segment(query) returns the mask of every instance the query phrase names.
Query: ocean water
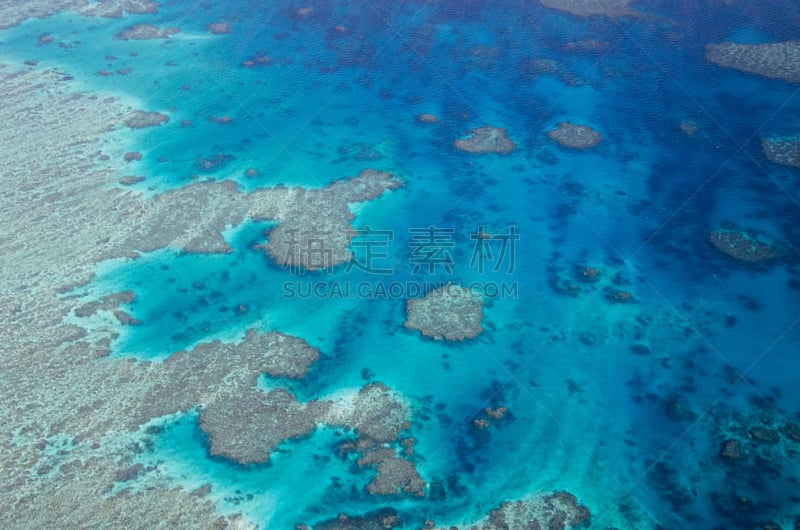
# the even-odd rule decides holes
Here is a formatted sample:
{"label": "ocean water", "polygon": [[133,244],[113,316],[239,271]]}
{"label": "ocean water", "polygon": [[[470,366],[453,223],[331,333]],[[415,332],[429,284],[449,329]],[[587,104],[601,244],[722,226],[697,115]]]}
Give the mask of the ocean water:
{"label": "ocean water", "polygon": [[[171,248],[101,265],[95,280],[75,292],[89,300],[129,288],[137,297],[125,310],[143,323],[121,328],[111,355],[156,360],[214,338],[235,342],[251,327],[300,336],[322,352],[307,378],[290,386],[304,400],[378,380],[409,397],[418,469],[430,486],[426,498],[371,497],[363,490],[372,474],[335,457],[336,431],[322,427],[307,439],[286,442],[267,465],[243,466],[210,455],[195,414],[165,419],[137,460],[157,467],[159,480],[193,489],[208,482],[222,512],[242,512],[264,528],[284,528],[389,506],[401,512],[407,528],[418,528],[426,518],[443,525],[475,520],[500,503],[542,491],[568,490],[591,509],[596,528],[753,528],[770,520],[788,527],[799,513],[800,445],[787,439],[766,448],[747,437],[752,425],[778,426],[800,419],[800,398],[795,389],[800,360],[800,231],[800,172],[768,162],[761,152],[760,138],[800,131],[798,86],[720,68],[704,60],[704,44],[726,40],[761,42],[798,38],[800,8],[786,1],[727,6],[721,2],[636,3],[650,18],[635,19],[577,18],[527,1],[318,2],[307,17],[296,14],[306,3],[276,0],[215,3],[166,1],[156,15],[100,21],[66,13],[3,31],[0,53],[70,73],[76,89],[116,93],[170,116],[168,125],[128,133],[143,158],[122,172],[147,177],[133,188],[151,195],[204,179],[234,179],[244,191],[282,184],[318,188],[367,168],[390,171],[406,182],[403,188],[354,209],[354,225],[392,232],[385,276],[345,270],[301,274],[278,267],[251,245],[263,242],[268,223],[246,223],[225,234],[235,251],[225,255],[194,255]],[[374,291],[387,282],[504,285],[514,292],[486,299],[482,335],[459,344],[428,340],[404,328],[405,296],[286,296],[286,287],[314,281],[344,286],[364,282]],[[778,264],[752,267],[721,254],[706,240],[709,228],[740,227],[794,247],[793,254]],[[413,271],[413,229],[452,228],[453,271]],[[518,231],[512,269],[479,271],[469,262],[478,225],[494,233]],[[477,126],[503,126],[518,148],[508,156],[465,154],[451,143]],[[546,138],[546,132],[564,120],[588,124],[604,136],[598,147],[585,151],[566,150]],[[182,30],[168,40],[119,41],[112,36],[136,21]],[[732,464],[719,457],[722,443],[731,438],[741,439],[757,456]],[[487,406],[502,406],[510,413],[489,430],[477,430],[473,422]],[[232,23],[230,35],[211,35],[204,26],[222,20]],[[261,53],[270,56],[270,64],[248,69],[240,63]],[[583,51],[566,44],[588,38],[603,45]],[[588,265],[599,270],[597,282],[583,281],[580,270]],[[615,289],[632,293],[631,303],[613,301]],[[36,36],[49,32],[57,42],[39,47]],[[416,123],[420,113],[436,114],[437,124]],[[694,136],[679,130],[682,121],[697,124]],[[129,74],[97,75],[132,68]]]}

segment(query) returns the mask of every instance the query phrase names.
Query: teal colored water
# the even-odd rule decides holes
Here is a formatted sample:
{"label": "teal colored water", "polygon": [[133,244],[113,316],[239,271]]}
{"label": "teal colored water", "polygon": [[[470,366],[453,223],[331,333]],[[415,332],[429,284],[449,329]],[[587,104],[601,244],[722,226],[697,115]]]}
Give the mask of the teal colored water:
{"label": "teal colored water", "polygon": [[[736,416],[778,427],[800,416],[800,398],[794,390],[800,347],[800,281],[796,256],[773,266],[749,266],[721,254],[708,241],[708,229],[733,226],[800,248],[800,181],[796,170],[767,162],[759,139],[800,131],[797,86],[719,68],[703,58],[706,43],[732,39],[744,43],[797,38],[798,7],[783,1],[738,10],[717,2],[636,5],[657,19],[580,19],[527,2],[345,2],[317,5],[308,17],[295,14],[304,4],[280,2],[168,2],[145,22],[182,29],[168,41],[117,41],[112,36],[135,19],[99,21],[64,15],[3,32],[2,51],[71,73],[77,87],[136,97],[144,109],[169,113],[167,126],[129,133],[144,158],[124,173],[148,176],[137,188],[154,194],[201,179],[235,179],[244,190],[283,184],[319,187],[369,167],[394,172],[407,185],[355,210],[355,226],[392,231],[389,277],[350,271],[297,275],[273,265],[253,244],[264,242],[265,223],[249,223],[226,234],[235,252],[212,257],[165,250],[102,266],[94,282],[77,291],[88,299],[130,288],[137,296],[127,310],[143,324],[122,329],[112,355],[156,360],[210,339],[238,340],[251,327],[299,335],[322,352],[307,379],[290,386],[304,400],[379,380],[411,399],[418,468],[431,487],[426,499],[372,498],[362,490],[370,475],[338,459],[332,449],[337,433],[323,427],[308,439],[289,442],[270,464],[245,468],[210,456],[194,415],[170,420],[139,459],[143,464],[158,462],[163,479],[192,488],[210,482],[223,510],[242,511],[271,530],[391,506],[412,526],[427,518],[446,524],[476,519],[498,504],[536,491],[569,490],[591,509],[596,528],[752,528],[772,519],[786,525],[800,510],[796,493],[800,470],[796,447],[786,438],[767,460],[736,468],[720,459],[725,439],[748,434],[726,430]],[[399,282],[506,282],[516,294],[487,299],[483,335],[457,345],[430,341],[404,328],[405,298],[284,296],[286,282],[367,283],[373,290],[389,279]],[[453,273],[413,274],[411,228],[453,228]],[[474,232],[480,224],[495,232],[519,231],[513,271],[481,272],[470,266]],[[518,149],[508,156],[471,156],[452,148],[453,140],[484,124],[506,128]],[[604,140],[590,151],[567,151],[546,138],[546,132],[564,120],[587,124],[601,132]],[[488,406],[508,406],[509,416],[488,432],[475,429],[472,421]],[[211,35],[204,27],[221,19],[233,23],[230,35]],[[36,36],[46,31],[70,46],[36,46]],[[97,37],[76,43],[70,36],[77,24]],[[272,62],[248,69],[241,63],[263,52]],[[565,45],[585,38],[604,43],[585,51]],[[581,270],[589,265],[600,272],[597,282],[582,281]],[[438,124],[415,123],[420,112],[438,115]],[[616,290],[632,293],[632,304],[612,300]],[[697,124],[692,136],[678,130],[682,121]],[[129,68],[128,75],[96,75]]]}

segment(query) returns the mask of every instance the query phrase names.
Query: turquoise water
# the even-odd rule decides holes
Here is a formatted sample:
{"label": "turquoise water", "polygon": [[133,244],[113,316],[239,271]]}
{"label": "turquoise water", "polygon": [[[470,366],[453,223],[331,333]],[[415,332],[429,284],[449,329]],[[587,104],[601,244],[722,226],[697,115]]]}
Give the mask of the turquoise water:
{"label": "turquoise water", "polygon": [[[129,288],[137,297],[127,310],[143,324],[122,329],[112,355],[156,360],[216,337],[235,340],[251,327],[297,335],[322,351],[307,380],[291,384],[302,400],[379,380],[411,399],[419,473],[432,486],[426,499],[372,498],[362,490],[371,476],[334,456],[335,431],[322,428],[308,439],[288,442],[269,465],[246,467],[210,457],[195,418],[170,419],[139,460],[158,464],[164,479],[194,488],[209,482],[222,510],[243,511],[266,528],[286,528],[390,505],[415,529],[426,518],[445,524],[476,519],[497,504],[539,491],[569,490],[591,509],[597,528],[751,528],[770,519],[787,525],[800,508],[795,492],[800,475],[799,446],[785,438],[777,447],[753,446],[750,459],[730,465],[718,456],[734,413],[744,425],[778,425],[800,418],[800,398],[794,390],[800,347],[800,273],[795,255],[773,266],[752,267],[720,254],[706,240],[708,229],[732,224],[799,247],[800,180],[795,169],[770,164],[761,153],[759,138],[798,131],[800,100],[796,86],[722,69],[703,60],[704,44],[729,39],[746,42],[797,38],[798,7],[776,1],[738,11],[715,2],[668,6],[643,1],[637,7],[658,17],[647,20],[579,19],[526,2],[321,3],[308,17],[295,14],[304,4],[280,2],[164,2],[159,15],[101,22],[64,14],[3,32],[0,53],[69,72],[77,89],[116,92],[171,117],[167,126],[129,133],[144,158],[121,173],[147,176],[133,188],[155,194],[200,179],[235,179],[243,190],[280,184],[319,187],[369,167],[396,173],[407,186],[359,207],[354,226],[393,231],[388,261],[395,273],[386,277],[344,270],[300,276],[276,266],[251,245],[264,242],[265,223],[249,223],[226,234],[235,252],[222,256],[192,255],[169,249],[102,266],[95,281],[79,291],[87,300]],[[458,345],[429,341],[403,328],[405,299],[375,297],[285,297],[285,282],[367,283],[374,288],[389,279],[400,282],[504,282],[517,292],[486,301],[483,335]],[[499,233],[514,226],[519,233],[513,271],[479,272],[470,266],[471,235],[479,224]],[[410,228],[453,228],[453,273],[413,274]],[[452,149],[453,140],[484,124],[504,127],[519,149],[507,156],[474,156]],[[545,137],[561,120],[590,124],[604,139],[591,152],[567,151]],[[168,41],[116,41],[112,35],[136,20],[182,30]],[[474,429],[473,421],[489,405],[509,407],[510,415],[486,432]],[[607,43],[600,51],[573,51],[564,43],[589,38]],[[210,35],[204,25],[221,20],[232,22],[231,35]],[[36,36],[46,31],[70,46],[36,46]],[[267,66],[246,69],[241,63],[259,52],[271,57]],[[556,60],[557,73],[535,71],[531,58]],[[631,292],[633,304],[610,301],[606,288]],[[600,270],[597,282],[581,282],[580,270],[587,265]],[[438,115],[437,124],[415,123],[420,112]],[[688,120],[699,126],[693,137],[678,130]],[[100,76],[97,70],[132,69],[131,74]],[[675,414],[675,402],[692,412]],[[203,159],[220,162],[208,171]],[[209,119],[230,116],[224,125]]]}

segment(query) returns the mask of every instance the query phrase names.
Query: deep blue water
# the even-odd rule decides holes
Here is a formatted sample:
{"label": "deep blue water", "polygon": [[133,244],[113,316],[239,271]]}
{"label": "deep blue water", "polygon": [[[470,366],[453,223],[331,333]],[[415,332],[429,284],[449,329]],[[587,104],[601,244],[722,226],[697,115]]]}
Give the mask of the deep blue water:
{"label": "deep blue water", "polygon": [[[304,2],[164,2],[160,13],[138,21],[182,29],[169,41],[121,42],[112,36],[134,20],[100,21],[62,15],[3,32],[0,53],[69,72],[77,89],[118,92],[171,116],[168,125],[128,135],[145,159],[125,171],[147,177],[137,188],[156,193],[204,178],[233,178],[245,189],[284,184],[319,187],[369,167],[394,172],[407,186],[359,208],[355,224],[394,232],[389,251],[396,281],[502,281],[516,286],[518,296],[493,298],[486,305],[483,335],[459,345],[429,341],[403,328],[405,299],[285,298],[284,282],[315,280],[379,284],[387,278],[344,271],[299,277],[270,263],[252,244],[263,241],[264,224],[248,224],[227,234],[235,253],[207,257],[164,250],[134,260],[105,264],[84,293],[87,299],[130,288],[138,296],[128,309],[143,325],[123,330],[113,355],[155,359],[216,337],[234,341],[250,326],[298,335],[321,350],[321,359],[295,391],[305,399],[364,384],[364,371],[412,399],[419,471],[438,493],[421,500],[370,498],[363,490],[370,473],[352,469],[332,454],[333,434],[326,430],[291,444],[270,464],[247,469],[207,455],[206,441],[191,415],[169,425],[142,461],[157,462],[181,485],[212,483],[223,510],[240,510],[272,529],[390,506],[402,511],[411,529],[427,518],[445,524],[474,519],[501,502],[545,490],[569,490],[592,510],[596,528],[753,528],[769,519],[786,525],[799,513],[800,447],[785,439],[777,447],[754,446],[751,457],[732,466],[718,457],[722,441],[734,436],[748,442],[746,428],[760,423],[775,426],[800,418],[800,398],[794,388],[800,362],[800,272],[795,258],[764,268],[738,263],[716,251],[706,239],[709,228],[733,225],[800,247],[800,173],[769,163],[761,152],[760,138],[800,131],[798,86],[719,68],[703,59],[705,43],[727,40],[758,42],[798,38],[800,8],[787,2],[759,2],[758,7],[709,2],[637,3],[649,19],[578,19],[528,1],[348,2],[320,3],[308,17],[295,14]],[[412,274],[409,228],[452,227],[455,237],[453,274]],[[470,264],[471,234],[478,225],[519,232],[513,272],[479,274]],[[453,149],[452,140],[485,123],[505,128],[519,148],[509,156],[471,156]],[[547,140],[545,132],[564,120],[587,124],[602,132],[603,141],[589,152],[568,151]],[[487,405],[507,405],[512,415],[490,431],[475,431],[471,422]],[[203,27],[221,19],[232,23],[231,35],[212,36]],[[600,50],[577,51],[565,45],[585,38],[605,43]],[[636,303],[609,301],[604,288],[629,290]],[[72,47],[36,46],[36,36],[45,31]],[[270,56],[270,65],[247,69],[240,64],[259,52]],[[579,269],[588,265],[600,270],[598,283],[580,283]],[[558,73],[536,71],[533,58],[557,61]],[[435,125],[414,123],[414,115],[426,112],[441,118]],[[130,75],[97,76],[96,71],[134,68]],[[686,120],[698,124],[692,137],[677,129]],[[219,154],[220,165],[208,172],[200,163]],[[582,286],[575,296],[563,292],[569,281]],[[675,415],[676,402],[692,413]],[[373,160],[357,155],[366,145]],[[208,118],[231,116],[226,125]]]}

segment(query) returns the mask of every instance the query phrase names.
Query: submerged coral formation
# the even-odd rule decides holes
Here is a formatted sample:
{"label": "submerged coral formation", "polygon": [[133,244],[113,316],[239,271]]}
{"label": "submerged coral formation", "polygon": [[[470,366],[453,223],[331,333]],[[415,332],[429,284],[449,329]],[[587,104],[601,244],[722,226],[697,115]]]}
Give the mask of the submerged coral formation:
{"label": "submerged coral formation", "polygon": [[269,65],[272,61],[270,57],[262,52],[252,55],[242,62],[242,66],[248,68],[252,68]]}
{"label": "submerged coral formation", "polygon": [[140,40],[163,39],[169,38],[169,36],[178,33],[180,30],[174,27],[170,27],[163,30],[153,25],[147,24],[138,24],[129,27],[116,34],[116,38],[120,40]]}
{"label": "submerged coral formation", "polygon": [[395,440],[401,432],[409,428],[410,410],[389,388],[380,383],[372,383],[362,388],[355,396],[343,396],[336,401],[336,409],[331,412],[331,417],[327,420],[329,424],[346,426],[355,430],[359,437],[369,439],[378,443],[387,443]]}
{"label": "submerged coral formation", "polygon": [[158,12],[158,3],[151,0],[97,0],[94,2],[84,2],[85,6],[78,12],[85,16],[96,16],[108,18],[121,18],[124,13],[135,14],[150,14]]}
{"label": "submerged coral formation", "polygon": [[344,160],[349,159],[360,161],[376,161],[381,159],[385,156],[381,152],[378,146],[362,142],[349,142],[344,144],[337,149],[337,154],[341,155],[341,158],[337,159],[337,163]]}
{"label": "submerged coral formation", "polygon": [[[199,491],[188,491],[179,487],[151,488],[133,493],[109,495],[110,485],[122,476],[114,472],[119,464],[113,458],[71,454],[65,458],[65,462],[43,476],[38,477],[36,490],[27,497],[14,505],[14,510],[5,510],[0,516],[4,528],[89,528],[98,526],[98,521],[102,523],[113,521],[113,525],[122,528],[159,528],[167,524],[172,528],[227,528],[231,530],[253,530],[257,528],[239,514],[219,515],[213,500]],[[70,450],[80,453],[83,447],[79,445]],[[20,458],[17,464],[22,465],[29,463]],[[36,509],[44,503],[47,509]]]}
{"label": "submerged coral formation", "polygon": [[719,229],[709,231],[709,240],[716,248],[729,256],[741,261],[755,263],[773,260],[780,257],[784,254],[783,250],[778,246],[761,241],[745,231],[726,229]]}
{"label": "submerged coral formation", "polygon": [[[155,112],[136,111],[126,118],[123,123],[128,127],[135,129],[153,127],[166,123],[169,119],[167,115]],[[138,159],[142,159],[140,155]]]}
{"label": "submerged coral formation", "polygon": [[124,292],[116,293],[105,296],[99,299],[85,304],[79,307],[75,311],[75,315],[81,318],[85,318],[93,315],[102,310],[109,311],[116,310],[120,304],[129,304],[134,300],[135,296],[132,291],[126,291]]}
{"label": "submerged coral formation", "polygon": [[226,34],[230,33],[231,28],[231,24],[228,22],[216,22],[207,25],[206,29],[213,34],[218,35]]}
{"label": "submerged coral formation", "polygon": [[793,490],[771,486],[777,484],[796,481],[796,471],[797,445],[800,426],[787,421],[783,412],[763,403],[756,402],[751,406],[734,406],[724,403],[717,404],[706,413],[701,424],[713,439],[717,439],[717,445],[711,447],[709,456],[723,464],[710,467],[704,479],[713,482],[716,491],[712,491],[713,508],[718,514],[735,521],[737,526],[755,528],[782,528],[776,523],[767,523],[768,518],[790,521],[797,521],[794,511],[753,509],[759,506],[785,507],[793,504]]}
{"label": "submerged coral formation", "polygon": [[247,358],[260,359],[261,363],[258,369],[273,377],[284,377],[296,379],[304,378],[309,368],[319,357],[319,353],[317,349],[310,346],[303,340],[276,332],[260,333],[253,329],[249,329],[246,334],[244,340],[235,346],[238,354]]}
{"label": "submerged coral formation", "polygon": [[557,61],[549,57],[533,56],[522,61],[519,72],[526,77],[530,77],[534,78],[544,75],[554,75],[562,82],[571,86],[585,84],[586,80],[578,77],[567,68]]}
{"label": "submerged coral formation", "polygon": [[414,464],[410,461],[399,457],[396,450],[392,448],[381,447],[365,453],[356,463],[360,466],[370,466],[376,468],[377,472],[376,477],[365,487],[371,495],[395,495],[401,492],[405,494],[416,496],[425,496],[425,483],[420,476]]}
{"label": "submerged coral formation", "polygon": [[374,467],[377,472],[376,476],[367,486],[367,491],[373,495],[394,495],[400,493],[416,496],[424,496],[426,485],[412,461],[399,457],[396,447],[387,447],[386,444],[401,445],[400,434],[409,428],[410,409],[395,393],[381,383],[373,383],[364,387],[355,395],[343,395],[334,401],[334,405],[325,421],[330,425],[338,425],[355,431],[358,437],[354,444],[350,444],[346,452],[356,452],[362,455],[356,462],[359,467]]}
{"label": "submerged coral formation", "polygon": [[424,335],[438,340],[442,339],[457,341],[473,338],[482,332],[481,322],[483,314],[482,309],[483,303],[480,297],[472,290],[453,284],[448,284],[419,299],[409,299],[407,305],[407,319],[404,325],[408,328],[420,331]]}
{"label": "submerged coral formation", "polygon": [[762,148],[768,159],[772,162],[793,167],[800,168],[800,136],[793,136],[789,137],[781,137],[762,139]]}
{"label": "submerged coral formation", "polygon": [[287,390],[275,390],[265,393],[254,387],[243,393],[237,393],[223,399],[218,399],[203,408],[200,415],[200,428],[208,434],[211,454],[228,458],[242,464],[262,463],[268,461],[275,448],[284,441],[308,435],[320,425],[356,431],[358,438],[345,452],[355,452],[362,455],[356,462],[359,467],[374,467],[378,473],[367,486],[367,491],[374,495],[394,495],[400,493],[418,496],[424,495],[426,485],[412,461],[400,457],[397,450],[384,444],[397,444],[399,434],[409,428],[409,410],[389,388],[379,383],[373,383],[362,388],[357,393],[340,395],[334,398],[301,403]]}
{"label": "submerged coral formation", "polygon": [[263,218],[278,220],[282,223],[267,232],[268,243],[259,246],[279,265],[315,270],[328,268],[352,260],[352,255],[347,248],[354,233],[350,223],[353,217],[348,205],[373,199],[387,191],[402,187],[402,182],[389,173],[372,170],[364,170],[356,177],[338,181],[321,190],[311,190],[299,188],[288,189],[282,188],[284,198],[281,207]]}
{"label": "submerged coral formation", "polygon": [[127,175],[120,178],[118,182],[124,186],[131,186],[146,180],[145,177],[136,175]]}
{"label": "submerged coral formation", "polygon": [[[485,519],[465,525],[464,528],[478,528],[485,530],[533,529],[566,530],[571,528],[586,527],[590,525],[591,515],[587,507],[579,503],[575,496],[567,492],[555,492],[553,493],[541,494],[526,500],[502,503],[499,507],[489,512]],[[443,527],[438,530],[448,530]]]}
{"label": "submerged coral formation", "polygon": [[512,140],[506,134],[505,129],[492,127],[488,126],[484,126],[470,131],[465,138],[459,139],[454,142],[454,146],[458,149],[469,153],[478,154],[496,153],[499,154],[507,154],[515,150],[516,146]]}
{"label": "submerged coral formation", "polygon": [[556,141],[563,146],[575,149],[588,149],[597,145],[602,139],[601,134],[590,127],[586,125],[580,125],[567,122],[561,122],[556,129],[551,130],[546,134],[549,138]]}
{"label": "submerged coral formation", "polygon": [[717,44],[707,44],[706,49],[706,59],[720,66],[740,70],[744,72],[756,74],[766,77],[780,79],[791,82],[800,82],[800,41],[786,41],[782,42],[754,44],[742,44],[730,42],[724,42]]}
{"label": "submerged coral formation", "polygon": [[223,400],[218,400],[202,409],[200,416],[200,428],[208,434],[211,454],[217,456],[223,456],[242,464],[262,463],[268,461],[272,451],[283,441],[308,435],[316,428],[317,422],[330,407],[330,403],[312,401],[306,404],[299,403],[291,393],[283,390],[275,390],[265,393],[254,388],[242,395],[235,395]]}
{"label": "submerged coral formation", "polygon": [[574,15],[579,16],[603,15],[608,17],[631,16],[635,16],[639,14],[628,6],[634,0],[539,0],[542,5],[552,8],[568,12]]}
{"label": "submerged coral formation", "polygon": [[[400,526],[402,520],[394,509],[386,508],[367,513],[361,516],[350,516],[342,513],[338,517],[313,525],[313,530],[391,530]],[[295,530],[310,530],[309,526],[303,525],[297,525]]]}
{"label": "submerged coral formation", "polygon": [[800,444],[800,424],[789,422],[783,427],[783,433],[787,439]]}
{"label": "submerged coral formation", "polygon": [[[215,518],[212,504],[178,489],[105,498],[108,485],[119,479],[118,468],[120,455],[104,456],[103,446],[99,446],[101,457],[95,456],[88,442],[99,440],[109,430],[125,429],[133,431],[152,418],[187,410],[200,404],[212,410],[221,403],[232,401],[241,406],[240,394],[254,391],[259,373],[301,376],[318,354],[302,340],[274,333],[262,334],[251,331],[239,344],[224,344],[218,341],[197,346],[192,351],[178,352],[162,363],[137,363],[130,360],[85,363],[62,372],[60,376],[70,378],[58,392],[57,403],[41,402],[39,407],[53,407],[61,412],[57,420],[52,420],[44,433],[69,432],[88,443],[77,445],[84,463],[68,461],[59,467],[59,475],[73,487],[68,487],[60,481],[35,484],[39,494],[47,494],[53,487],[53,496],[48,498],[49,510],[36,510],[37,500],[28,504],[37,515],[26,515],[26,520],[50,521],[63,518],[65,527],[83,527],[78,521],[91,521],[93,510],[101,509],[110,516],[120,510],[119,521],[126,521],[125,510],[143,517],[141,521],[151,521],[136,506],[152,511],[153,525],[162,517],[174,518],[173,510],[180,510],[186,527],[196,524],[211,527]],[[100,311],[112,311],[118,304],[132,301],[132,293],[119,293],[82,306],[75,311],[79,317],[88,318]],[[66,348],[65,355],[74,360],[91,348],[78,336],[75,343]],[[293,433],[296,426],[283,417],[279,427],[284,436]],[[62,399],[74,405],[75,409],[65,410]],[[20,506],[21,514],[29,512]]]}
{"label": "submerged coral formation", "polygon": [[429,124],[436,123],[440,120],[436,115],[428,113],[424,113],[416,116],[415,119],[418,123],[425,123]]}
{"label": "submerged coral formation", "polygon": [[[248,219],[274,219],[302,229],[328,223],[347,232],[354,217],[347,204],[371,199],[401,184],[387,174],[367,173],[367,177],[344,180],[318,190],[263,188],[245,194],[232,181],[195,183],[148,198],[123,187],[99,185],[125,169],[123,156],[109,157],[104,152],[131,152],[130,146],[117,145],[108,133],[139,111],[112,97],[68,92],[64,73],[51,70],[17,72],[0,64],[0,86],[4,95],[0,118],[9,125],[0,130],[0,141],[7,156],[0,162],[0,176],[8,187],[0,202],[4,214],[0,253],[16,267],[5,270],[0,307],[6,321],[0,328],[6,370],[19,376],[0,385],[0,421],[21,431],[48,436],[66,432],[80,442],[83,466],[58,468],[56,477],[32,474],[34,462],[28,458],[40,436],[21,438],[18,446],[0,451],[0,500],[15,510],[0,515],[0,525],[13,528],[20,519],[35,527],[86,527],[101,511],[125,526],[126,512],[137,516],[135,526],[155,528],[170,520],[187,527],[213,527],[217,518],[209,501],[182,490],[155,490],[108,498],[108,487],[115,482],[120,466],[128,467],[132,456],[126,447],[100,443],[110,433],[126,436],[154,418],[215,405],[225,399],[254,392],[260,374],[270,372],[283,377],[298,377],[318,354],[299,339],[251,332],[239,343],[210,342],[172,355],[162,363],[108,357],[111,339],[121,326],[117,306],[128,302],[129,296],[112,297],[95,307],[64,293],[90,281],[99,262],[169,247],[204,253],[231,251],[221,232]],[[36,226],[49,236],[30,244],[29,227]],[[334,255],[350,257],[345,246],[336,246]],[[347,238],[332,238],[329,244],[346,245]],[[318,208],[329,197],[336,201]],[[333,219],[320,219],[322,211]],[[93,322],[107,322],[99,329]]]}
{"label": "submerged coral formation", "polygon": [[[252,398],[260,375],[265,374],[275,377],[302,378],[320,353],[301,339],[275,332],[263,333],[250,329],[241,341],[234,343],[224,343],[218,340],[197,345],[192,350],[176,352],[163,362],[106,361],[96,365],[97,377],[120,378],[126,382],[118,382],[115,388],[100,386],[94,389],[95,396],[104,398],[91,404],[92,415],[91,422],[79,414],[63,414],[59,423],[63,428],[83,437],[96,437],[112,427],[132,431],[152,418],[189,410],[198,405],[208,407],[218,403]],[[106,297],[96,303],[90,302],[79,307],[75,314],[80,318],[88,318],[101,311],[113,313],[120,303],[126,303],[131,299],[126,292]],[[90,349],[90,344],[81,341],[86,336],[78,335],[67,349],[71,354]],[[139,400],[129,401],[129,396],[139,395]],[[77,389],[69,394],[77,396],[81,389]]]}
{"label": "submerged coral formation", "polygon": [[76,12],[84,16],[91,17],[118,18],[122,17],[124,13],[135,14],[145,14],[158,12],[158,4],[150,0],[99,0],[92,2],[85,0],[27,0],[23,2],[0,2],[0,29],[16,26],[29,19],[38,18],[43,18],[63,12],[68,11]]}

